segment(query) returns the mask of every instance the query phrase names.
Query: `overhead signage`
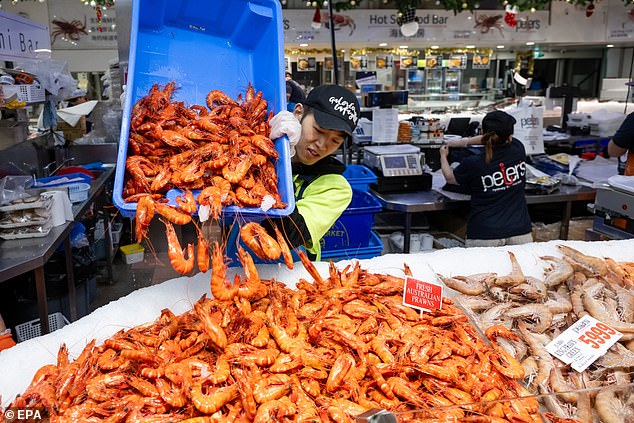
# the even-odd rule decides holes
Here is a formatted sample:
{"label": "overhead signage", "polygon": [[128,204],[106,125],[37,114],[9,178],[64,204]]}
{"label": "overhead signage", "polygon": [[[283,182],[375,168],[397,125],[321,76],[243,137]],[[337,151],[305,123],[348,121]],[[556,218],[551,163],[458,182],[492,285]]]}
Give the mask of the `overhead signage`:
{"label": "overhead signage", "polygon": [[[524,12],[518,13],[517,19],[519,23],[516,27],[510,27],[502,21],[491,27],[490,18],[479,11],[479,20],[473,19],[473,14],[469,12],[455,14],[451,11],[441,10],[417,10],[416,14],[419,24],[419,31],[413,37],[404,37],[397,23],[397,10],[368,9],[366,10],[348,10],[334,14],[334,30],[337,41],[344,43],[348,42],[368,44],[387,42],[400,42],[413,39],[423,39],[427,42],[431,39],[462,39],[466,41],[516,41],[545,41],[551,28],[548,23],[549,11]],[[313,18],[313,9],[284,9],[284,35],[286,45],[299,42],[330,43],[330,29],[323,25],[318,29],[309,29]],[[501,11],[488,11],[493,16]]]}
{"label": "overhead signage", "polygon": [[48,28],[44,25],[4,11],[0,10],[0,59],[6,61],[15,61],[21,59],[35,59],[39,56],[37,50],[46,49],[50,49],[50,41]]}

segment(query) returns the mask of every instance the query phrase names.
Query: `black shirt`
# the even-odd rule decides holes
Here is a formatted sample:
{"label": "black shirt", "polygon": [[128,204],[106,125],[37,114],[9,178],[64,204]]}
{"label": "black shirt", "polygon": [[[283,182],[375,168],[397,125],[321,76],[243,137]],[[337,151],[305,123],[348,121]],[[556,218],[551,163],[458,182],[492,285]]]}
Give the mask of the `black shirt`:
{"label": "black shirt", "polygon": [[471,196],[470,210],[467,228],[467,239],[498,239],[531,233],[531,222],[526,202],[524,189],[526,181],[526,155],[524,145],[514,137],[511,143],[500,146],[494,147],[492,161],[485,163],[484,153],[466,157],[454,171],[454,175],[458,183],[469,188]]}
{"label": "black shirt", "polygon": [[612,139],[617,146],[630,150],[634,151],[634,111],[633,113],[628,114],[624,121],[616,132]]}

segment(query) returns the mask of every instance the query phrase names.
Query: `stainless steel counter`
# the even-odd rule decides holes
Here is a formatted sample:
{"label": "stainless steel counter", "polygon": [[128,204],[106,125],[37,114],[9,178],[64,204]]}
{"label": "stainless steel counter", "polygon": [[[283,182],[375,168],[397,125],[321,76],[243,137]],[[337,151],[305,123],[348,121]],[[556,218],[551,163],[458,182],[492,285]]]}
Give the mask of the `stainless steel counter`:
{"label": "stainless steel counter", "polygon": [[[423,212],[432,212],[446,210],[453,210],[468,206],[470,200],[458,200],[450,199],[435,191],[434,190],[405,193],[391,193],[387,194],[371,191],[382,203],[384,209],[405,213],[404,232],[404,253],[409,253],[412,217],[412,213]],[[560,239],[567,239],[572,203],[576,201],[593,201],[596,193],[595,189],[584,186],[573,186],[561,185],[558,190],[550,194],[526,194],[527,204],[539,204],[562,203],[562,212],[560,234]]]}
{"label": "stainless steel counter", "polygon": [[[45,334],[49,332],[47,299],[46,290],[46,282],[44,276],[44,266],[63,241],[64,246],[70,306],[71,321],[77,320],[77,309],[72,260],[72,252],[69,234],[74,222],[72,221],[53,228],[46,237],[37,238],[0,241],[0,283],[30,271],[34,271],[38,308],[40,317],[41,333]],[[73,205],[74,220],[80,219],[84,214],[97,200],[103,191],[106,184],[114,174],[115,167],[113,165],[92,181],[88,197],[85,201]],[[106,237],[106,245],[110,245],[109,231],[105,231]]]}

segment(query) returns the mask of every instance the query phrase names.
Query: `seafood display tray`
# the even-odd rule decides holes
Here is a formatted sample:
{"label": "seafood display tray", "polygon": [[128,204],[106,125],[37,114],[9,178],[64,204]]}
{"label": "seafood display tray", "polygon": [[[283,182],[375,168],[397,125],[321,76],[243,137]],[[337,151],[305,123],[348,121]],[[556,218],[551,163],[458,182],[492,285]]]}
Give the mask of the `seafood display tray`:
{"label": "seafood display tray", "polygon": [[[133,1],[128,77],[118,154],[113,197],[115,203],[124,217],[135,217],[137,203],[124,203],[122,196],[124,183],[131,112],[133,105],[150,91],[154,83],[163,86],[172,81],[177,84],[172,100],[183,101],[187,106],[206,104],[206,95],[213,90],[220,90],[235,100],[251,83],[268,103],[268,111],[275,113],[286,109],[286,101],[284,77],[283,24],[281,6],[279,0],[236,0],[229,2],[209,2],[201,0],[186,0],[178,2],[147,0]],[[260,220],[267,216],[276,217],[290,214],[295,204],[290,161],[290,148],[285,136],[274,141],[280,156],[275,165],[279,180],[278,189],[286,208],[264,211],[259,208],[224,207],[224,216],[239,215],[248,220]]]}
{"label": "seafood display tray", "polygon": [[48,209],[52,203],[50,200],[45,200],[41,201],[38,201],[23,203],[14,204],[0,207],[0,212],[10,212],[23,210],[36,209]]}
{"label": "seafood display tray", "polygon": [[40,220],[31,220],[26,222],[14,223],[1,223],[0,221],[0,228],[5,229],[10,229],[24,227],[33,226],[37,225],[40,226],[45,224],[49,222],[50,220],[50,216],[46,216],[48,217],[45,217]]}
{"label": "seafood display tray", "polygon": [[0,232],[0,238],[6,240],[26,239],[33,238],[38,238],[47,236],[52,228],[51,226],[42,227],[42,232],[30,232],[18,233],[12,234],[14,233],[8,233]]}

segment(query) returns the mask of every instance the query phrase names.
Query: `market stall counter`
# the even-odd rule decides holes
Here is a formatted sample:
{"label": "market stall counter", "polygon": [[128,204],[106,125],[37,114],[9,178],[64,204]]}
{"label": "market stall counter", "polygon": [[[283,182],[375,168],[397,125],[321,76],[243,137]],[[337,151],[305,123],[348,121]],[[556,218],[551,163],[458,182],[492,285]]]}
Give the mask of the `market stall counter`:
{"label": "market stall counter", "polygon": [[[410,238],[413,213],[424,212],[432,212],[446,210],[454,210],[467,207],[469,202],[468,197],[462,198],[449,198],[436,191],[420,191],[404,193],[381,193],[374,190],[372,192],[379,200],[385,209],[404,213],[404,252],[408,254],[410,247]],[[568,238],[568,231],[571,215],[572,203],[578,201],[591,201],[595,198],[596,190],[584,185],[571,186],[563,185],[556,191],[547,195],[541,194],[526,194],[527,204],[545,204],[558,203],[562,204],[561,224],[559,237],[564,240]]]}
{"label": "market stall counter", "polygon": [[[9,240],[0,241],[0,283],[30,271],[34,271],[41,333],[45,334],[49,332],[49,323],[44,265],[62,243],[64,244],[65,258],[68,284],[71,321],[77,320],[77,308],[74,275],[73,277],[72,251],[70,239],[70,232],[74,224],[73,220],[52,228],[46,236],[38,238]],[[89,191],[86,199],[75,203],[72,208],[74,219],[80,219],[99,198],[107,183],[114,176],[114,167],[108,167],[95,179],[91,182]]]}
{"label": "market stall counter", "polygon": [[[147,323],[169,314],[166,309],[177,315],[187,312],[198,303],[203,295],[210,296],[210,271],[190,277],[182,277],[141,289],[96,310],[91,314],[52,333],[26,341],[0,353],[0,394],[4,408],[27,388],[37,370],[44,365],[57,363],[59,349],[63,344],[67,347],[70,359],[74,361],[93,339],[98,346],[121,330],[130,330],[135,327],[148,327]],[[607,257],[616,262],[633,262],[634,240],[591,242],[555,241],[496,248],[457,248],[417,254],[392,254],[360,261],[359,285],[363,275],[386,274],[402,278],[408,273],[418,280],[435,282],[442,285],[437,275],[453,276],[497,273],[500,283],[518,275],[520,267],[523,278],[533,277],[551,283],[563,264],[562,253],[574,252],[578,264]],[[257,269],[262,280],[273,278],[294,290],[300,285],[308,289],[307,284],[321,277],[326,278],[334,273],[327,262],[314,263],[319,276],[308,271],[298,263],[293,271],[277,265],[258,265]],[[445,287],[444,298],[451,298],[456,305],[461,305],[457,292]],[[365,290],[377,293],[384,289],[385,285],[366,285]],[[443,325],[458,320],[450,316],[444,316],[436,324]],[[336,264],[336,268],[343,272],[350,262],[343,261]],[[333,323],[323,322],[324,330],[337,330]],[[558,261],[559,265],[549,269],[544,260]],[[233,268],[228,270],[227,279],[232,280],[232,273],[240,270]],[[251,356],[249,348],[245,347],[244,354]],[[394,313],[399,313],[397,308],[387,308]],[[358,345],[351,344],[355,349],[362,348]],[[466,318],[460,318],[459,322],[466,322]],[[530,331],[540,330],[533,326]],[[621,322],[623,326],[633,324]],[[448,281],[446,286],[453,286]]]}

